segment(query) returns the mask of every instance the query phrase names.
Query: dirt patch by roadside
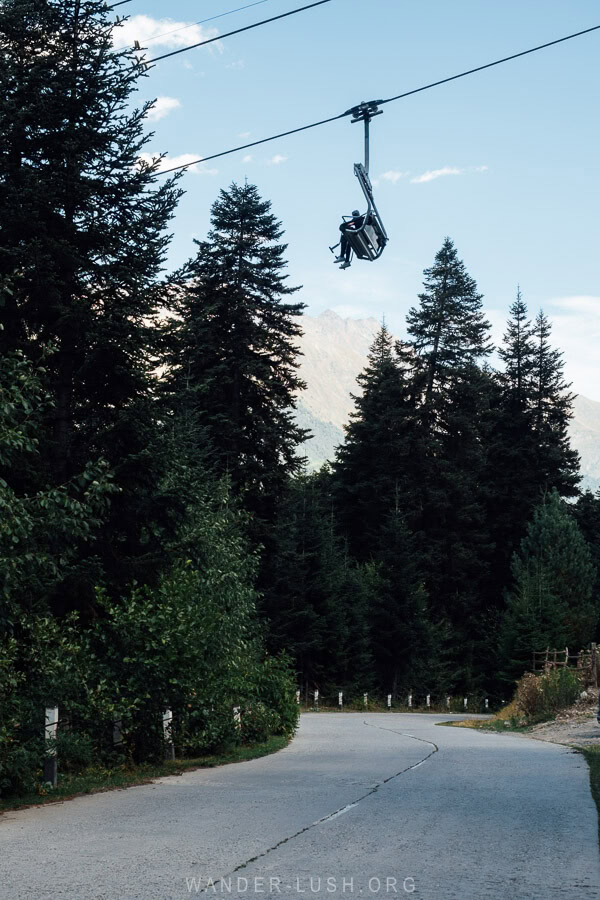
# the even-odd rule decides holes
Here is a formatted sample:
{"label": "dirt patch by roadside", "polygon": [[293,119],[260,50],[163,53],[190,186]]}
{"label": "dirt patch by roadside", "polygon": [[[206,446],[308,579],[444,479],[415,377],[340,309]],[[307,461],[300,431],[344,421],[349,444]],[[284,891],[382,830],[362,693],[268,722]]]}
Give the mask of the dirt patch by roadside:
{"label": "dirt patch by roadside", "polygon": [[600,726],[596,718],[598,708],[596,703],[584,706],[580,705],[558,715],[556,719],[550,722],[542,723],[535,726],[529,731],[527,736],[536,739],[569,745],[586,746],[600,746]]}

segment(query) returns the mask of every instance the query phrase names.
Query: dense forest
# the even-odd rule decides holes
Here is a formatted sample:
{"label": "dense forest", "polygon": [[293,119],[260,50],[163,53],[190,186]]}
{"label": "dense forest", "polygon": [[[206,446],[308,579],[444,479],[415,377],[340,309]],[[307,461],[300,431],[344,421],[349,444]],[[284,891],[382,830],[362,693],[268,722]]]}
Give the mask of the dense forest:
{"label": "dense forest", "polygon": [[131,50],[113,50],[114,19],[103,1],[8,0],[0,7],[0,479],[0,793],[23,790],[34,783],[43,751],[44,708],[60,706],[64,758],[115,761],[114,728],[118,721],[122,753],[141,761],[164,753],[163,712],[173,712],[173,738],[180,753],[199,753],[226,743],[294,732],[297,688],[326,695],[482,693],[498,699],[528,666],[533,650],[548,646],[581,648],[596,637],[599,611],[600,497],[578,493],[578,460],[566,437],[572,399],[544,312],[530,318],[520,292],[512,304],[496,368],[481,296],[448,237],[424,274],[423,290],[407,316],[405,341],[395,341],[383,324],[358,382],[352,421],[331,465],[309,474],[301,453],[307,433],[297,426],[293,409],[299,391],[297,340],[302,328],[301,289],[287,285],[283,228],[254,184],[232,184],[212,205],[212,228],[180,271],[165,274],[170,224],[182,192],[178,176],[160,176],[160,159],[144,162],[149,104],[134,106],[141,70]]}

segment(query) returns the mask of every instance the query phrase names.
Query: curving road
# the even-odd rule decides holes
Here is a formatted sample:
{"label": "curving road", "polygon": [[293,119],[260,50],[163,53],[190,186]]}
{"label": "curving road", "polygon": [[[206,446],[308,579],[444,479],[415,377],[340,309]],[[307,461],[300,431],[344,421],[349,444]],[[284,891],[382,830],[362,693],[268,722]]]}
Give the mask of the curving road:
{"label": "curving road", "polygon": [[450,716],[383,714],[320,714],[303,715],[299,733],[288,749],[268,758],[160,780],[153,784],[12,813],[0,817],[0,897],[15,900],[101,900],[163,900],[196,896],[277,897],[413,897],[428,900],[543,900],[592,900],[600,896],[597,812],[590,793],[587,766],[581,756],[564,747],[510,735],[483,734],[466,729],[438,728],[434,723]]}

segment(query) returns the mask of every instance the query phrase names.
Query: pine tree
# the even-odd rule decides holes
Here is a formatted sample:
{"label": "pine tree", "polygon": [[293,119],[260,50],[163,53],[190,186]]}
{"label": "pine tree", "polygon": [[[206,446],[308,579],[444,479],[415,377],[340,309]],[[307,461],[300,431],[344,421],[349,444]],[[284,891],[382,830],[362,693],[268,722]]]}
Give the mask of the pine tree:
{"label": "pine tree", "polygon": [[[39,467],[40,477],[61,485],[93,458],[105,457],[114,470],[120,493],[113,498],[112,517],[96,547],[111,580],[131,579],[141,555],[146,573],[153,553],[161,553],[152,523],[158,513],[152,497],[158,474],[150,446],[154,425],[151,389],[154,360],[151,324],[162,298],[156,284],[169,238],[164,232],[180,194],[172,178],[156,184],[158,160],[149,165],[138,160],[148,139],[142,128],[151,103],[132,110],[130,106],[141,72],[131,51],[113,51],[114,24],[104,3],[97,0],[9,0],[0,10],[1,99],[0,106],[0,275],[16,273],[13,292],[2,311],[4,330],[0,335],[1,352],[20,349],[37,362],[48,344],[56,348],[47,365],[53,403]],[[27,487],[36,490],[35,477]]]}
{"label": "pine tree", "polygon": [[279,504],[272,537],[274,549],[270,556],[269,577],[264,589],[263,611],[268,620],[270,648],[276,652],[285,649],[295,659],[299,682],[310,688],[317,686],[323,696],[340,690],[351,691],[355,687],[370,690],[372,674],[369,610],[373,580],[369,571],[356,565],[348,555],[344,540],[338,535],[329,494],[329,479],[326,472],[292,478]]}
{"label": "pine tree", "polygon": [[282,228],[270,211],[271,204],[261,199],[255,186],[232,184],[228,191],[222,190],[212,209],[212,228],[206,241],[198,242],[198,256],[180,273],[181,288],[177,300],[178,318],[171,330],[171,365],[168,380],[169,403],[174,415],[192,417],[198,428],[199,448],[208,453],[213,472],[230,476],[234,489],[245,497],[244,504],[254,513],[269,520],[288,476],[298,471],[302,463],[296,451],[306,435],[294,422],[295,393],[304,386],[297,374],[297,348],[294,343],[302,331],[297,320],[304,305],[287,301],[298,289],[286,285],[284,253],[287,245],[280,243]]}
{"label": "pine tree", "polygon": [[533,395],[534,429],[537,451],[536,466],[539,473],[539,482],[545,490],[555,489],[563,496],[576,496],[579,477],[579,456],[569,445],[568,428],[574,395],[569,392],[570,383],[565,383],[563,353],[550,347],[551,323],[541,310],[536,318],[533,334],[535,341],[535,360],[533,378]]}
{"label": "pine tree", "polygon": [[337,515],[354,557],[362,562],[371,561],[384,521],[399,506],[406,511],[414,505],[411,499],[419,474],[419,468],[423,455],[420,444],[424,437],[417,405],[423,388],[415,358],[410,359],[403,345],[394,341],[384,323],[375,337],[369,353],[367,365],[357,379],[361,392],[353,397],[355,406],[344,442],[338,449],[333,467],[333,487]]}
{"label": "pine tree", "polygon": [[370,611],[371,638],[378,683],[383,694],[392,693],[394,698],[412,691],[413,687],[426,684],[434,688],[433,663],[438,651],[435,641],[436,633],[430,618],[422,568],[422,555],[418,542],[408,528],[403,515],[398,507],[388,515],[381,525],[377,546],[374,553],[379,581],[373,593]]}
{"label": "pine tree", "polygon": [[512,569],[513,583],[503,624],[501,645],[504,659],[504,676],[510,679],[520,676],[530,665],[533,651],[551,647],[579,649],[588,644],[597,627],[600,609],[594,590],[597,575],[589,548],[575,521],[556,490],[546,495],[535,511],[519,550],[513,558]]}
{"label": "pine tree", "polygon": [[590,491],[585,491],[578,499],[577,503],[569,507],[589,547],[597,575],[593,593],[594,601],[600,609],[600,490],[595,495]]}
{"label": "pine tree", "polygon": [[504,369],[495,375],[497,389],[492,400],[494,415],[488,450],[488,518],[491,526],[494,549],[490,572],[489,596],[497,608],[502,608],[504,592],[510,579],[510,561],[522,538],[535,506],[541,498],[542,491],[536,467],[536,440],[534,434],[533,392],[535,361],[535,345],[532,326],[519,288],[511,310],[502,344],[497,351],[504,364]]}
{"label": "pine tree", "polygon": [[491,351],[489,335],[490,326],[482,312],[482,297],[475,282],[468,274],[451,240],[447,237],[432,267],[425,270],[424,291],[419,296],[420,304],[409,311],[407,321],[410,344],[424,371],[425,388],[422,397],[422,418],[427,437],[424,447],[416,520],[411,523],[412,530],[422,536],[427,555],[426,585],[435,619],[450,622],[455,647],[461,651],[455,654],[455,686],[472,689],[485,661],[481,656],[488,615],[488,605],[484,587],[489,578],[489,560],[492,548],[487,518],[486,450],[491,423],[494,384],[484,362]]}
{"label": "pine tree", "polygon": [[492,350],[489,340],[489,324],[482,313],[482,295],[478,293],[475,281],[469,276],[463,263],[459,258],[453,242],[447,237],[435,258],[434,265],[424,271],[424,290],[419,296],[420,306],[411,308],[407,316],[407,329],[416,353],[425,363],[427,378],[424,401],[429,414],[433,415],[434,395],[443,396],[448,388],[448,380],[452,372],[483,360]]}

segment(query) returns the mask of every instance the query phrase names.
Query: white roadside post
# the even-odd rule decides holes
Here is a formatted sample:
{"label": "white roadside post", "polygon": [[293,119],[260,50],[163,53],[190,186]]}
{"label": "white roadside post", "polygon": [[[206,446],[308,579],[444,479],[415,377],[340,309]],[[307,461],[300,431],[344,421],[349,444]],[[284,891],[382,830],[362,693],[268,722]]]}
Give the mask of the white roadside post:
{"label": "white roadside post", "polygon": [[45,736],[46,748],[43,766],[43,772],[44,782],[51,785],[52,789],[57,787],[57,759],[55,742],[57,736],[57,732],[59,712],[58,707],[45,708]]}
{"label": "white roadside post", "polygon": [[166,709],[163,714],[163,732],[165,743],[165,755],[166,759],[175,760],[175,750],[172,737],[172,730],[173,714],[170,709]]}
{"label": "white roadside post", "polygon": [[314,705],[317,710],[319,706],[319,690],[315,688],[314,695]]}
{"label": "white roadside post", "polygon": [[365,708],[368,708],[368,694],[366,693],[364,693],[363,698]]}
{"label": "white roadside post", "polygon": [[431,705],[431,696],[429,693],[426,697],[426,704],[429,709]]}
{"label": "white roadside post", "polygon": [[300,702],[300,690],[296,690],[296,702],[299,706]]}
{"label": "white roadside post", "polygon": [[408,707],[411,708],[412,708],[412,694],[409,694],[408,697]]}
{"label": "white roadside post", "polygon": [[446,698],[446,705],[448,709],[450,708],[451,698],[449,695]]}
{"label": "white roadside post", "polygon": [[113,748],[116,750],[121,747],[123,742],[122,725],[122,720],[117,720],[113,722]]}
{"label": "white roadside post", "polygon": [[340,691],[338,694],[338,705],[341,710],[343,707],[343,692]]}
{"label": "white roadside post", "polygon": [[387,705],[388,709],[391,709],[392,701],[392,696],[393,695],[389,694],[387,696]]}
{"label": "white roadside post", "polygon": [[241,729],[241,707],[237,706],[233,708],[233,715],[236,728]]}
{"label": "white roadside post", "polygon": [[485,700],[485,709],[488,710],[489,706],[489,701],[487,697]]}
{"label": "white roadside post", "polygon": [[468,706],[468,699],[466,696],[464,699],[464,709],[466,710]]}

